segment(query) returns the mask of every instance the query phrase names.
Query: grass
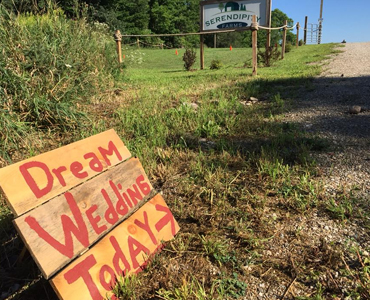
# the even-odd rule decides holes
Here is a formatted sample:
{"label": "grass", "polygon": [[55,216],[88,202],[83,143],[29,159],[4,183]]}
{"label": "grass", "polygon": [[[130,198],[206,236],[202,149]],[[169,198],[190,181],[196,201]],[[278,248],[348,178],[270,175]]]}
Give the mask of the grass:
{"label": "grass", "polygon": [[[191,73],[184,70],[182,58],[185,49],[165,50],[124,48],[126,68],[120,71],[114,68],[112,62],[105,75],[104,66],[99,66],[100,80],[94,72],[98,60],[86,56],[88,71],[94,81],[83,90],[81,82],[67,79],[76,77],[77,73],[70,74],[69,68],[63,69],[59,79],[55,79],[57,68],[52,70],[55,82],[47,68],[39,76],[39,85],[45,86],[46,94],[51,96],[53,87],[58,88],[59,105],[67,105],[78,109],[57,117],[79,120],[81,112],[85,116],[84,121],[73,123],[75,132],[72,136],[65,132],[65,120],[39,126],[39,119],[34,119],[30,135],[33,141],[27,141],[28,120],[19,111],[11,118],[2,118],[2,142],[9,156],[14,160],[24,159],[38,153],[113,127],[133,154],[139,157],[155,188],[162,192],[181,228],[175,239],[136,277],[120,279],[113,292],[122,299],[255,299],[254,289],[256,285],[270,286],[277,297],[288,299],[335,299],[334,296],[369,300],[369,262],[364,249],[350,252],[351,247],[333,245],[310,235],[309,221],[319,215],[339,226],[367,219],[366,204],[345,191],[334,199],[328,198],[321,183],[319,167],[312,158],[311,153],[330,149],[330,143],[302,131],[299,124],[283,122],[284,114],[294,107],[295,99],[299,92],[312,90],[312,78],[322,70],[318,63],[335,51],[333,43],[300,47],[289,52],[284,60],[275,62],[271,68],[259,68],[257,77],[251,77],[252,69],[244,67],[251,59],[251,49],[205,49],[206,70],[199,70],[199,57]],[[29,256],[21,267],[15,267],[22,245],[11,223],[12,216],[2,199],[0,218],[1,236],[1,258],[0,289],[15,299],[57,299],[48,284],[39,278],[39,271]],[[93,45],[95,51],[107,51],[109,58],[114,57],[114,39]],[[50,22],[56,17],[52,15],[45,20],[12,19],[12,22],[44,22],[49,30],[54,29]],[[60,57],[53,56],[57,64],[70,64],[71,55],[66,48]],[[28,93],[32,87],[26,81],[18,81],[12,77],[11,82]],[[47,102],[44,98],[34,111],[55,111],[57,107],[45,107]],[[61,19],[70,29],[83,31],[84,24],[73,25]],[[210,63],[216,59],[222,63],[221,69],[210,70]],[[18,49],[13,63],[21,65],[23,53]],[[33,68],[23,69],[22,78],[30,79]],[[247,107],[246,102],[252,96],[261,100],[256,104]],[[281,289],[290,285],[295,286],[289,291]],[[77,86],[63,86],[73,81]],[[301,292],[294,297],[293,289]],[[25,152],[23,143],[30,145]],[[261,293],[270,294],[261,287]],[[333,275],[334,282],[326,279]],[[44,114],[45,121],[51,120]],[[94,92],[94,99],[88,98]]]}

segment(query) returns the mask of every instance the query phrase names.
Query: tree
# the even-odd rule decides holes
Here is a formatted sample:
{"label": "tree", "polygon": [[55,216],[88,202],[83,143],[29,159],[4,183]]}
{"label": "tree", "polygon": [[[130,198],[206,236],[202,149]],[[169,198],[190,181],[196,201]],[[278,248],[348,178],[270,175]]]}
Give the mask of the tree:
{"label": "tree", "polygon": [[144,30],[148,29],[150,17],[149,8],[149,0],[137,0],[135,1],[119,0],[116,6],[117,12],[117,16],[118,20],[124,24],[123,32],[127,34],[139,34]]}
{"label": "tree", "polygon": [[[292,26],[293,20],[280,10],[278,9],[274,9],[271,14],[271,28],[283,26],[285,20],[289,21],[288,22],[288,26]],[[283,36],[283,29],[278,30],[271,30],[271,45],[280,44],[282,40]],[[258,30],[258,47],[263,49],[266,45],[267,37],[267,30]],[[296,36],[291,30],[287,30],[287,42],[295,43]],[[251,47],[251,38],[245,38],[245,42],[248,43],[248,47]]]}
{"label": "tree", "polygon": [[[199,0],[176,1],[170,0],[151,0],[150,4],[151,10],[149,29],[153,32],[158,34],[163,33],[187,33],[199,31]],[[199,37],[194,36],[192,37],[172,37],[164,38],[167,44],[169,44],[175,47],[182,47],[180,46],[191,47],[196,45],[194,44],[199,44]]]}
{"label": "tree", "polygon": [[221,12],[222,14],[222,12],[225,7],[223,3],[220,3],[219,6],[218,6]]}

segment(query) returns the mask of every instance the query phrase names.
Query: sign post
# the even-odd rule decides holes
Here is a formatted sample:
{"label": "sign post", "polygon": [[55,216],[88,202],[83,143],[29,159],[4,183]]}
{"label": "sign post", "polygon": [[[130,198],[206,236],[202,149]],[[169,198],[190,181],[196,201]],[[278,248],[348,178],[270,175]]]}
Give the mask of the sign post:
{"label": "sign post", "polygon": [[[200,16],[201,32],[213,33],[229,31],[239,31],[250,30],[252,31],[253,67],[252,75],[257,75],[257,34],[258,26],[270,27],[271,19],[271,0],[246,0],[236,1],[214,0],[200,1]],[[202,46],[202,41],[201,43],[201,68],[204,68],[204,62]],[[201,42],[203,39],[201,36]]]}

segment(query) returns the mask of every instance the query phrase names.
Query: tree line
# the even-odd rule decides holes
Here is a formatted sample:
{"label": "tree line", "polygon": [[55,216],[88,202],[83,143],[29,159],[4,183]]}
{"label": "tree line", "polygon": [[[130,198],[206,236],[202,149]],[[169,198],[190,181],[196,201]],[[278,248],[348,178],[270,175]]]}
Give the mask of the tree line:
{"label": "tree line", "polygon": [[[112,31],[118,29],[124,34],[169,34],[198,32],[200,28],[200,13],[199,6],[201,0],[138,0],[134,1],[124,0],[65,0],[54,3],[50,3],[55,0],[0,0],[0,3],[8,9],[12,10],[16,13],[21,13],[30,12],[36,14],[44,13],[52,5],[56,5],[64,10],[65,14],[71,18],[85,17],[92,22],[98,22],[107,24]],[[248,31],[222,34],[217,34],[217,47],[251,47],[251,33]],[[148,38],[144,40],[151,44],[164,44],[168,47],[197,47],[199,44],[199,37],[195,36],[188,37],[176,37]],[[281,27],[286,19],[289,24],[293,24],[293,20],[280,10],[276,9],[272,11],[272,27]],[[282,30],[278,31],[272,31],[271,38],[271,44],[274,45],[280,43],[282,36]],[[266,43],[266,30],[259,31],[258,46],[263,48]],[[214,47],[214,34],[205,35],[205,42],[207,46]],[[288,30],[287,39],[288,42],[294,43],[295,39],[295,34]]]}

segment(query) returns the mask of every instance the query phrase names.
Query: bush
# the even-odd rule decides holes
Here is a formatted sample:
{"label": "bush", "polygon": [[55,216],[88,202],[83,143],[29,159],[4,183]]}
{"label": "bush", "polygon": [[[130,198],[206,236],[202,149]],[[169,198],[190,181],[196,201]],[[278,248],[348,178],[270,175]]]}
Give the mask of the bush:
{"label": "bush", "polygon": [[281,53],[279,52],[277,47],[268,47],[270,48],[266,48],[265,51],[258,50],[258,63],[262,63],[265,67],[270,67],[273,63],[279,59]]}
{"label": "bush", "polygon": [[186,49],[186,50],[183,56],[184,66],[187,71],[190,71],[192,66],[193,66],[196,60],[196,52],[192,49]]}
{"label": "bush", "polygon": [[299,40],[298,44],[299,46],[303,46],[304,45],[304,41],[302,39],[300,40]]}
{"label": "bush", "polygon": [[291,43],[286,43],[285,48],[285,53],[287,53],[291,51],[293,47]]}
{"label": "bush", "polygon": [[213,70],[217,70],[222,68],[222,64],[220,60],[212,60],[210,65],[210,69]]}
{"label": "bush", "polygon": [[29,144],[26,139],[34,133],[42,131],[46,134],[53,132],[72,132],[83,129],[89,122],[79,108],[85,103],[89,102],[114,83],[113,73],[117,71],[115,48],[111,38],[108,34],[89,25],[84,19],[76,20],[68,20],[61,9],[53,9],[42,15],[15,15],[7,11],[0,4],[0,47],[1,51],[0,60],[0,104],[3,109],[3,120],[0,124],[0,140],[1,156],[10,157],[6,155],[19,145]]}

